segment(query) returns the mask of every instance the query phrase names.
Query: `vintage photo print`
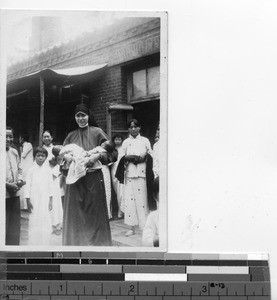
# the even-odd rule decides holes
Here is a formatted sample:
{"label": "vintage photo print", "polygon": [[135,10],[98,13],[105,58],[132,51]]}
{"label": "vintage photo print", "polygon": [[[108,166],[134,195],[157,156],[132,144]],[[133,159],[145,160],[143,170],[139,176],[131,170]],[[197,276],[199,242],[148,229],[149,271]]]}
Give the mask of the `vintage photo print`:
{"label": "vintage photo print", "polygon": [[9,250],[37,250],[73,249],[85,251],[97,251],[104,248],[113,251],[166,251],[167,245],[167,12],[77,11],[51,11],[1,10],[1,165],[3,171],[1,175],[2,202],[1,215],[1,248]]}

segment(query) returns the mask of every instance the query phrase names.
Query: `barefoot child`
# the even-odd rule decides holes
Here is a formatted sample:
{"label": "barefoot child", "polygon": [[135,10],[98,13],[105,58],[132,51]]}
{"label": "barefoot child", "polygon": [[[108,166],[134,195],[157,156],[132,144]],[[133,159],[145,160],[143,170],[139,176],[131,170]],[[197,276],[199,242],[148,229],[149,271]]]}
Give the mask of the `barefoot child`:
{"label": "barefoot child", "polygon": [[28,238],[29,236],[28,245],[50,245],[50,239],[52,230],[51,221],[51,217],[50,212],[52,209],[53,187],[53,181],[51,172],[48,166],[44,163],[48,155],[47,150],[41,147],[34,148],[34,156],[35,162],[33,166],[28,170],[26,181],[25,196],[27,202],[27,206],[29,211],[29,229]]}

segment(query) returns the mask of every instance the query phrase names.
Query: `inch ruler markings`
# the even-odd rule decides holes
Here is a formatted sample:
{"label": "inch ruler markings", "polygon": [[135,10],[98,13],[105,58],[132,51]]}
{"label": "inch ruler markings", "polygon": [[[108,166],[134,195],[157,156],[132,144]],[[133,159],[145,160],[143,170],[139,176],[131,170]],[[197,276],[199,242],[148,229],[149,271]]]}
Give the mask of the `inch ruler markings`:
{"label": "inch ruler markings", "polygon": [[184,300],[233,300],[265,300],[270,299],[270,281],[268,259],[268,255],[226,255],[155,253],[108,253],[86,252],[0,252],[0,299],[20,300],[47,300],[96,300],[100,299],[119,300],[137,300],[152,299],[171,300],[175,299]]}

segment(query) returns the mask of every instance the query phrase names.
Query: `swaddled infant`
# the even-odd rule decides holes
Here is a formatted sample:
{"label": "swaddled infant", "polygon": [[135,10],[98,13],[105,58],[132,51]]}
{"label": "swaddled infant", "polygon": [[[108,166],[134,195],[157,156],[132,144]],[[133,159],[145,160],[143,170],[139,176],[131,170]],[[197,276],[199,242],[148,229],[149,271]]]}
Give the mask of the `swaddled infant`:
{"label": "swaddled infant", "polygon": [[102,146],[98,146],[89,151],[85,151],[84,149],[79,146],[75,144],[69,144],[65,146],[54,146],[52,151],[53,155],[57,158],[57,161],[63,170],[68,170],[66,181],[67,184],[71,184],[77,181],[81,177],[85,175],[88,168],[92,170],[101,169],[103,164],[98,160],[92,163],[91,164],[92,157],[96,154],[108,152],[108,153],[112,153],[115,147],[114,147],[113,143],[107,140],[100,145]]}

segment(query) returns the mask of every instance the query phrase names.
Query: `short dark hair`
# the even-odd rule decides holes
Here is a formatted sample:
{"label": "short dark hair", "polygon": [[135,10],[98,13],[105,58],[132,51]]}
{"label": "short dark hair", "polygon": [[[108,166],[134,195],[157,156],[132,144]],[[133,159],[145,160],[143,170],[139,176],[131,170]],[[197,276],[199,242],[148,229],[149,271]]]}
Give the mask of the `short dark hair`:
{"label": "short dark hair", "polygon": [[6,126],[6,130],[11,130],[14,135],[14,131],[12,127],[8,126]]}
{"label": "short dark hair", "polygon": [[123,142],[124,139],[122,135],[118,133],[119,134],[115,134],[112,138],[112,140],[114,143],[116,138],[121,138]]}
{"label": "short dark hair", "polygon": [[129,129],[131,125],[131,123],[134,123],[137,127],[141,127],[140,122],[136,119],[132,119],[127,123]]}
{"label": "short dark hair", "polygon": [[44,148],[40,146],[36,146],[38,147],[35,147],[33,153],[33,157],[35,158],[37,153],[43,153],[47,156],[45,157],[48,157],[48,151]]}
{"label": "short dark hair", "polygon": [[44,133],[48,132],[51,136],[52,138],[53,136],[52,132],[48,129],[47,129],[43,131],[42,135],[44,135]]}
{"label": "short dark hair", "polygon": [[62,145],[55,145],[52,149],[52,153],[56,158],[58,156],[63,147]]}
{"label": "short dark hair", "polygon": [[100,144],[105,143],[105,147],[104,148],[107,152],[112,153],[114,151],[115,147],[114,143],[111,141],[108,140],[104,141]]}

